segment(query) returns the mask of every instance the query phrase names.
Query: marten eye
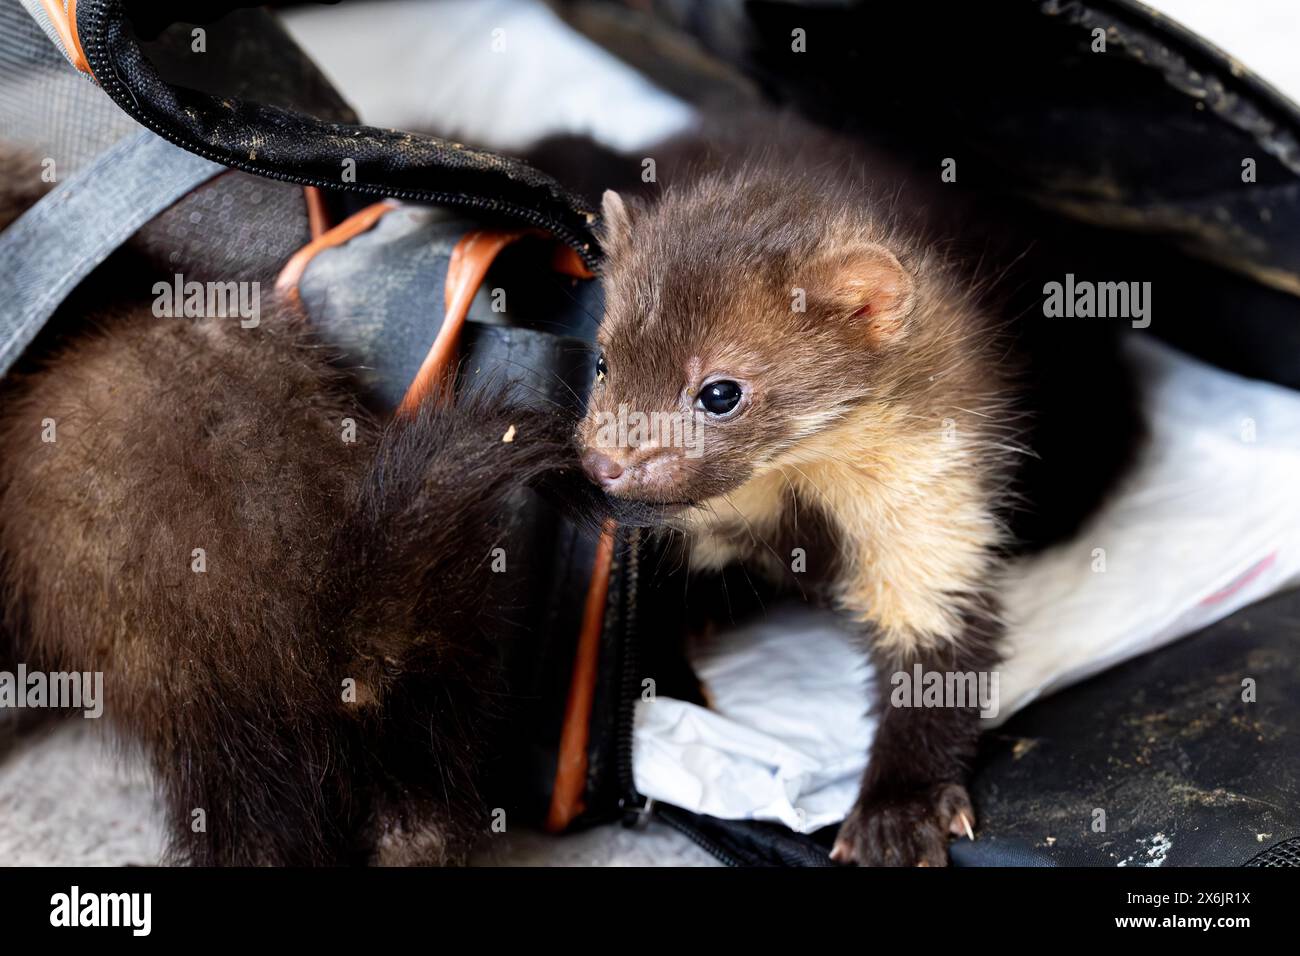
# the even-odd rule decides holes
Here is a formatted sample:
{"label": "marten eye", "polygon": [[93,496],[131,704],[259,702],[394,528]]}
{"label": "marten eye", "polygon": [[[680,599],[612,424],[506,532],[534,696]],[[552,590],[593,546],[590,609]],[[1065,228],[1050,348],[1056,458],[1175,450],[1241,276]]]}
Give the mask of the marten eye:
{"label": "marten eye", "polygon": [[715,417],[723,417],[733,412],[740,402],[743,392],[739,384],[730,380],[720,380],[705,385],[700,392],[696,403],[708,414]]}
{"label": "marten eye", "polygon": [[598,358],[596,365],[596,374],[595,381],[599,384],[605,382],[608,376],[608,369],[605,357],[602,353]]}

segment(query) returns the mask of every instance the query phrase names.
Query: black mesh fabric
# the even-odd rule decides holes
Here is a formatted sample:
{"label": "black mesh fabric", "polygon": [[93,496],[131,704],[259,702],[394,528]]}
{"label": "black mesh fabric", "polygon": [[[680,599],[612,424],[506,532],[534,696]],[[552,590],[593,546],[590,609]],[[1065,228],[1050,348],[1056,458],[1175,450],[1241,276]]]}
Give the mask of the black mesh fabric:
{"label": "black mesh fabric", "polygon": [[1253,867],[1300,867],[1300,838],[1294,838],[1278,844],[1252,858],[1246,865]]}
{"label": "black mesh fabric", "polygon": [[131,247],[144,255],[149,263],[162,272],[183,271],[187,278],[202,282],[265,280],[280,269],[288,258],[311,239],[302,188],[290,184],[270,181],[239,171],[229,171],[188,195],[143,228],[132,241]]}
{"label": "black mesh fabric", "polygon": [[[206,25],[213,52],[189,56],[189,30],[153,16],[146,28],[148,41],[138,40],[120,2],[85,0],[78,5],[79,36],[101,86],[74,69],[38,21],[46,19],[37,0],[0,0],[0,141],[52,163],[60,181],[142,123],[180,146],[238,169],[183,200],[141,231],[132,243],[164,270],[183,266],[196,277],[263,278],[307,240],[306,214],[299,185],[310,183],[332,191],[395,196],[470,209],[481,218],[521,221],[549,230],[594,261],[588,214],[554,181],[517,160],[413,134],[350,125],[351,111],[266,11],[242,10]],[[343,181],[343,160],[356,162],[355,182]],[[207,15],[216,16],[224,4],[208,4]]]}

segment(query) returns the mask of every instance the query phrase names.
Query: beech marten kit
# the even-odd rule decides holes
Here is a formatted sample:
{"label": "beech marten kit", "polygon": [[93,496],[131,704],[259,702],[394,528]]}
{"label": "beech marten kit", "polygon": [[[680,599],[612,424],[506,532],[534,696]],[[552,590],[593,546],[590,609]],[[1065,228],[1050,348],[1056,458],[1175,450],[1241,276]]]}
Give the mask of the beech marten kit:
{"label": "beech marten kit", "polygon": [[[1021,462],[1035,460],[1032,429],[1044,424],[1008,312],[1003,276],[977,258],[986,246],[961,234],[962,212],[936,190],[856,144],[782,117],[705,123],[712,135],[664,144],[657,187],[626,197],[608,190],[603,197],[605,312],[598,332],[599,368],[579,435],[585,469],[613,500],[653,511],[650,521],[677,533],[691,570],[714,573],[739,562],[798,592],[818,594],[859,626],[876,674],[877,731],[855,808],[840,828],[832,859],[866,865],[946,865],[949,835],[974,837],[975,813],[964,785],[979,735],[978,707],[888,707],[892,674],[990,675],[1000,661],[999,577],[1010,553],[1034,543],[1012,532],[1018,515],[1035,511]],[[631,416],[643,427],[614,432],[607,424]]]}

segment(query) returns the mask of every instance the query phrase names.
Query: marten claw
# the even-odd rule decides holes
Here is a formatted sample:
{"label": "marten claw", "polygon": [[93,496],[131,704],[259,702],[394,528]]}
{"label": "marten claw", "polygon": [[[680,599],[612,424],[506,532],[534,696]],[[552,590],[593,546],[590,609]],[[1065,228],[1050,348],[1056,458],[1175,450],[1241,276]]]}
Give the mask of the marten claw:
{"label": "marten claw", "polygon": [[948,834],[973,837],[974,812],[965,787],[955,783],[944,783],[926,789],[907,793],[876,796],[865,793],[841,826],[831,853],[832,861],[868,866],[948,866]]}

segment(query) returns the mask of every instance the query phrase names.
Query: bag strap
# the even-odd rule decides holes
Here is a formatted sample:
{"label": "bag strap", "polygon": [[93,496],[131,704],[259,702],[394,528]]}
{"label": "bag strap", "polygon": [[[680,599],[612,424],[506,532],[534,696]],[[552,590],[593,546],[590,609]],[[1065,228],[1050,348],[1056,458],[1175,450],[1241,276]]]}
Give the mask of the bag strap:
{"label": "bag strap", "polygon": [[603,526],[598,541],[585,600],[582,622],[574,657],[557,754],[556,773],[552,786],[552,795],[544,826],[548,832],[559,833],[565,830],[586,810],[591,722],[599,673],[600,648],[607,610],[607,602],[618,526],[609,519]]}
{"label": "bag strap", "polygon": [[[497,256],[508,246],[524,238],[554,238],[539,229],[480,228],[466,232],[453,248],[445,280],[443,321],[434,341],[396,411],[399,416],[413,415],[420,405],[427,400],[445,398],[450,384],[448,374],[455,363],[461,333],[473,299]],[[371,229],[385,215],[400,207],[395,201],[385,200],[366,207],[317,236],[291,256],[277,277],[276,292],[290,300],[299,298],[298,285],[311,262],[322,250],[336,247]],[[570,247],[558,244],[552,253],[551,266],[558,273],[576,278],[590,279],[594,277],[580,256]]]}
{"label": "bag strap", "polygon": [[55,188],[0,233],[0,337],[0,377],[6,373],[78,284],[144,225],[195,188],[224,171],[224,167],[179,148],[147,130],[125,137]]}

